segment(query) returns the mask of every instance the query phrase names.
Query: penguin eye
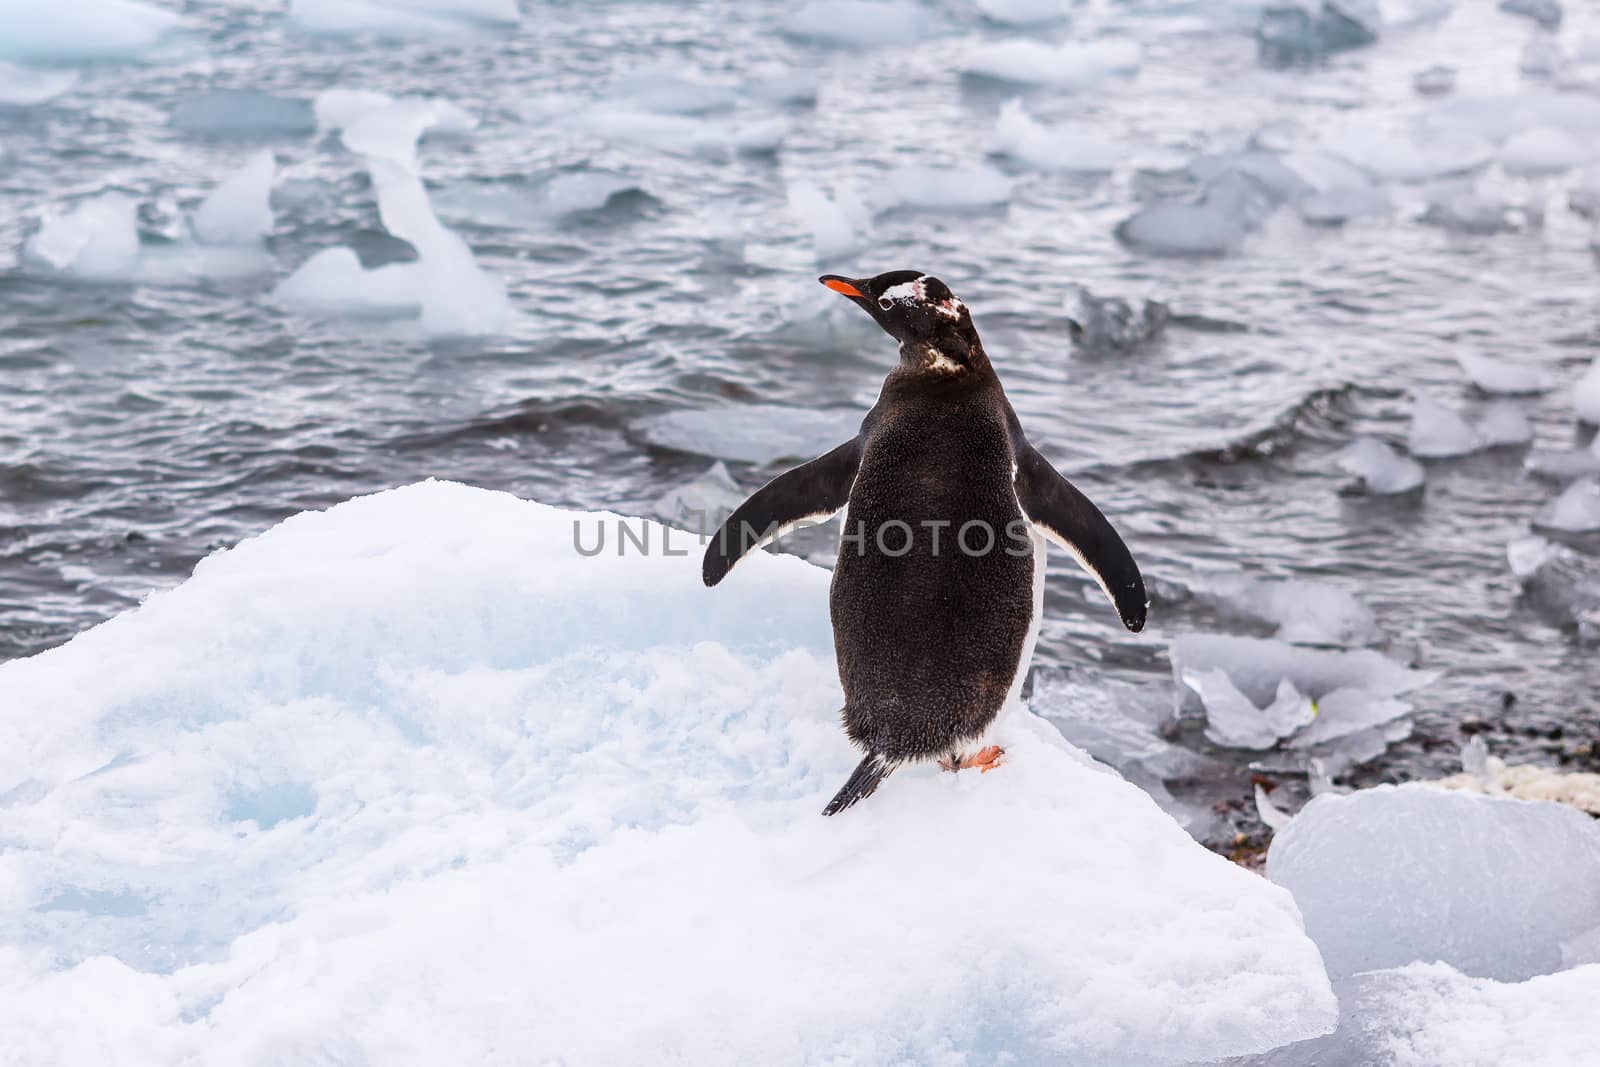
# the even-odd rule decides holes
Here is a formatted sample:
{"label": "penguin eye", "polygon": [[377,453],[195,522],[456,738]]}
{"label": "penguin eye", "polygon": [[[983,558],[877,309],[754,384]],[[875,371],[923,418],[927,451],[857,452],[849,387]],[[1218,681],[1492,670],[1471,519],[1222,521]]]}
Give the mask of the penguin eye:
{"label": "penguin eye", "polygon": [[885,296],[879,298],[878,303],[881,310],[888,311],[893,307],[893,300]]}

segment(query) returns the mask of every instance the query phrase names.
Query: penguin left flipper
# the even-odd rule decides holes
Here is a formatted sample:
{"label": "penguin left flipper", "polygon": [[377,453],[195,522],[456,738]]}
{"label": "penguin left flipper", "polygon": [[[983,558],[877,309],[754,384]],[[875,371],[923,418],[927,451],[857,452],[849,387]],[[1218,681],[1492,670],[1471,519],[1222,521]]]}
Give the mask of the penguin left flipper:
{"label": "penguin left flipper", "polygon": [[1137,563],[1116,530],[1092,502],[1057,470],[1013,428],[1013,448],[1017,467],[1014,482],[1017,499],[1026,517],[1044,536],[1072,554],[1087,573],[1096,580],[1111,601],[1129,632],[1141,632],[1146,620],[1148,600]]}
{"label": "penguin left flipper", "polygon": [[745,555],[785,534],[804,521],[824,522],[845,507],[860,462],[861,448],[859,439],[853,439],[821,456],[772,479],[733,512],[710,541],[703,560],[703,581],[708,587],[717,585]]}

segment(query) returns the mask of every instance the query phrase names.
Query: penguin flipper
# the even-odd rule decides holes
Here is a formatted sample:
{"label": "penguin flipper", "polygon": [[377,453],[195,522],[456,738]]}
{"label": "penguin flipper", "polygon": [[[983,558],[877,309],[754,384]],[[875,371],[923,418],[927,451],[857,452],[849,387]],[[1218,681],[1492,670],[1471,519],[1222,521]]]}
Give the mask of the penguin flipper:
{"label": "penguin flipper", "polygon": [[1036,449],[1014,432],[1014,452],[1017,467],[1014,484],[1019,504],[1027,518],[1044,536],[1069,552],[1106,593],[1128,631],[1138,633],[1146,622],[1148,600],[1137,562],[1112,525],[1087,497],[1058,472]]}
{"label": "penguin flipper", "polygon": [[832,816],[852,806],[874,793],[882,781],[892,773],[896,765],[878,753],[869,752],[858,765],[846,783],[823,810],[823,816]]}
{"label": "penguin flipper", "polygon": [[736,509],[712,538],[703,560],[703,580],[708,587],[717,585],[744,556],[803,523],[826,521],[846,506],[859,464],[861,448],[859,440],[854,438],[821,456],[772,479]]}

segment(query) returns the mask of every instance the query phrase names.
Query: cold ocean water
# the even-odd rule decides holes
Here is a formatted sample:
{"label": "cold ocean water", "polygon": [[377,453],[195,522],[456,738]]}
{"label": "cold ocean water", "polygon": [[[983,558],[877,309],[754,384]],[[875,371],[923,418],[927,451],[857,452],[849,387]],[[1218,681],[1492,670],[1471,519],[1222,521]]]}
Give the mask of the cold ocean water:
{"label": "cold ocean water", "polygon": [[[155,8],[80,0],[48,9],[0,1],[0,660],[46,649],[182,580],[199,559],[297,512],[433,475],[559,504],[695,522],[850,434],[895,358],[891,341],[814,277],[912,267],[940,275],[968,304],[1030,437],[1114,519],[1143,565],[1154,599],[1149,629],[1133,637],[1065,556],[1054,558],[1036,661],[1037,708],[1060,719],[1106,716],[1067,734],[1159,792],[1214,846],[1253,826],[1251,768],[1301,794],[1309,772],[1367,784],[1451,773],[1470,732],[1509,760],[1584,765],[1600,726],[1600,575],[1590,481],[1600,466],[1576,411],[1600,408],[1597,313],[1592,221],[1600,196],[1600,14],[1571,3],[1558,32],[1487,3],[1384,3],[1365,46],[1325,53],[1350,27],[1267,20],[1252,2],[646,3],[184,3]],[[1238,667],[1282,646],[1186,647],[1177,638],[1221,633],[1374,650],[1417,684],[1358,691],[1362,729],[1316,745],[1256,744],[1219,727],[1218,669],[1259,707]],[[794,547],[826,562],[828,538],[812,533]],[[1319,700],[1348,679],[1304,681]]]}

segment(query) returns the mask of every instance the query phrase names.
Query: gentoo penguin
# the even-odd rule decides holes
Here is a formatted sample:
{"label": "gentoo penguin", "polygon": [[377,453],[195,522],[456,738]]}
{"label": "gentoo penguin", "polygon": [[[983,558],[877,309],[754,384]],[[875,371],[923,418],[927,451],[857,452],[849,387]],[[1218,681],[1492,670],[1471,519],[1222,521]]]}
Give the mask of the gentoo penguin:
{"label": "gentoo penguin", "polygon": [[965,307],[942,281],[906,269],[863,279],[824,275],[821,283],[856,303],[899,343],[899,359],[855,438],[767,483],[731,514],[708,546],[703,562],[704,584],[714,587],[743,556],[801,523],[847,513],[829,595],[838,667],[845,698],[842,718],[848,736],[866,755],[823,814],[832,816],[870,795],[897,766],[913,760],[938,760],[945,769],[994,768],[1003,754],[996,745],[968,754],[1009,698],[1020,692],[1041,615],[1045,539],[1064,547],[1100,584],[1130,632],[1143,629],[1148,603],[1139,569],[1124,542],[1099,510],[1027,442]]}

